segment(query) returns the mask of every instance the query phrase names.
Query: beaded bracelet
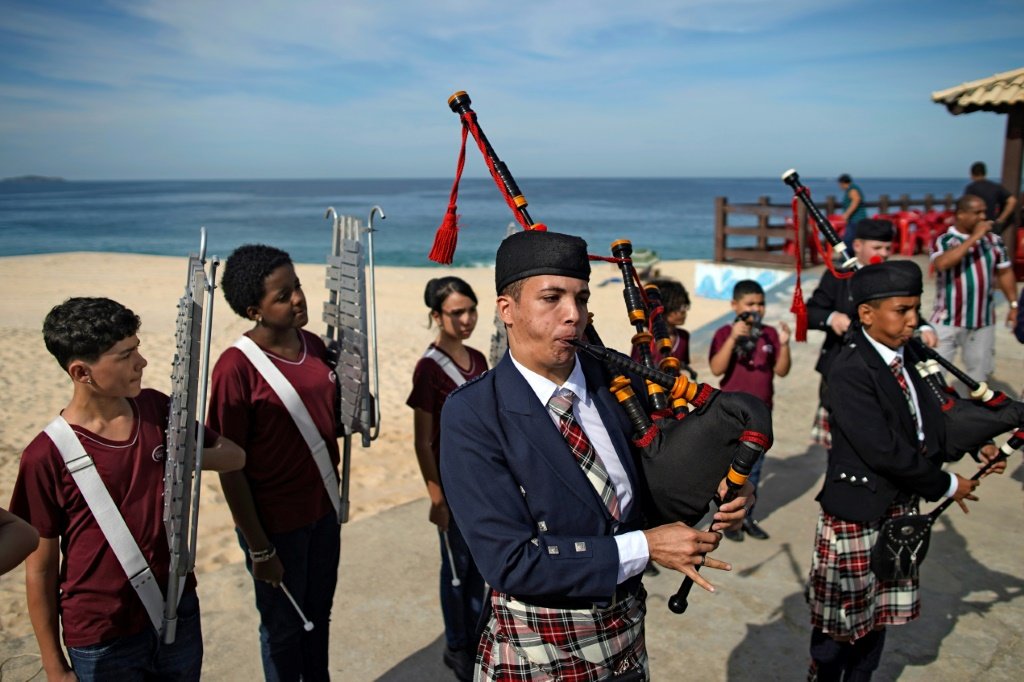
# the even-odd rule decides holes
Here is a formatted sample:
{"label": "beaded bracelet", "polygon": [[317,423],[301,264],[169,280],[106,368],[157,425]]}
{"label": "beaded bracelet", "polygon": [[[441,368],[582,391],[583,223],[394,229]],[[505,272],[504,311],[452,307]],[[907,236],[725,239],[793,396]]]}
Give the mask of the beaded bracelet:
{"label": "beaded bracelet", "polygon": [[268,561],[276,555],[276,547],[272,545],[266,549],[260,550],[249,550],[249,556],[253,563],[260,563]]}

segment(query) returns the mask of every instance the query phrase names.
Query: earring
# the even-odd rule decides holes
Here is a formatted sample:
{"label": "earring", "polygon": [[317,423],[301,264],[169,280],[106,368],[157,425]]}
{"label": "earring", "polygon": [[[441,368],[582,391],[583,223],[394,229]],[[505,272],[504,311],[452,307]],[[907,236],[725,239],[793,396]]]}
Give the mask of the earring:
{"label": "earring", "polygon": [[84,382],[91,385],[93,383],[92,380],[91,376],[87,376]]}

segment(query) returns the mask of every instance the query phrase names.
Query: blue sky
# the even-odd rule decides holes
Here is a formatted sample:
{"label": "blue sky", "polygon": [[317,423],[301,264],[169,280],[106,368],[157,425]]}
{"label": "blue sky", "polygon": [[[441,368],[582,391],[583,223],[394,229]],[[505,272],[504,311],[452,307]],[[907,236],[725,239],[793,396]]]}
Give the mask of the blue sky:
{"label": "blue sky", "polygon": [[[954,117],[930,100],[930,92],[1024,65],[1024,13],[1019,0],[945,1],[901,0],[597,0],[492,2],[485,0],[294,0],[102,0],[56,2],[0,0],[0,177],[32,173],[86,179],[450,177],[454,170],[460,125],[445,103],[453,90],[467,90],[493,147],[517,176],[773,176],[793,165],[806,176],[959,177],[975,159],[987,161],[994,176],[1001,166],[1005,117],[986,112]],[[466,174],[482,175],[484,165],[474,151]]]}

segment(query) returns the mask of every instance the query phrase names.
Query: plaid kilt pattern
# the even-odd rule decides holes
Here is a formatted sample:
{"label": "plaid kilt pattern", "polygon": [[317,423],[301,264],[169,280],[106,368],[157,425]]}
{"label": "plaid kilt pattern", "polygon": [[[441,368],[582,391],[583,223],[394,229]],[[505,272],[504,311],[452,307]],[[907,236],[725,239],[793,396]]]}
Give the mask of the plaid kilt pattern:
{"label": "plaid kilt pattern", "polygon": [[811,432],[811,443],[821,445],[827,448],[831,448],[831,436],[829,422],[829,411],[820,401],[812,423]]}
{"label": "plaid kilt pattern", "polygon": [[[815,547],[806,595],[810,607],[812,626],[830,635],[849,637],[855,642],[877,626],[904,624],[918,618],[920,611],[918,578],[893,581],[878,580],[870,569],[870,554],[885,518],[869,523],[847,522],[820,509],[816,534]],[[885,519],[918,511],[917,499],[910,503],[889,505]]]}
{"label": "plaid kilt pattern", "polygon": [[641,587],[637,596],[625,599],[605,609],[572,610],[544,608],[526,604],[502,593],[492,592],[493,613],[482,636],[478,651],[474,681],[479,682],[516,682],[527,681],[594,682],[611,679],[614,674],[643,668],[645,681],[649,677],[644,628],[646,592]]}

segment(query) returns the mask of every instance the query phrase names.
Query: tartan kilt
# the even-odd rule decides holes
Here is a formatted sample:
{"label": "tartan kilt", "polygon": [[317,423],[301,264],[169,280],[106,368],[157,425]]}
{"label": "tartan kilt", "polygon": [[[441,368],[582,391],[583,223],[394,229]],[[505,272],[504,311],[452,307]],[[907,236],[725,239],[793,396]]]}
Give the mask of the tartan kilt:
{"label": "tartan kilt", "polygon": [[919,511],[915,498],[911,503],[892,503],[882,519],[867,523],[849,522],[820,510],[811,569],[806,594],[810,606],[812,626],[832,636],[849,637],[855,641],[881,626],[903,624],[916,619],[920,614],[919,583],[918,578],[890,581],[876,579],[870,568],[870,554],[884,519]]}
{"label": "tartan kilt", "polygon": [[813,444],[821,445],[827,448],[831,448],[831,437],[829,421],[829,411],[820,401],[812,423],[811,432],[811,440]]}
{"label": "tartan kilt", "polygon": [[491,592],[493,612],[481,638],[478,650],[474,680],[478,682],[516,682],[529,681],[594,682],[611,679],[614,674],[639,669],[644,671],[644,680],[649,680],[648,659],[645,644],[644,621],[646,610],[646,593],[641,585],[637,596],[627,598],[605,609],[553,609],[529,605],[496,591]]}

